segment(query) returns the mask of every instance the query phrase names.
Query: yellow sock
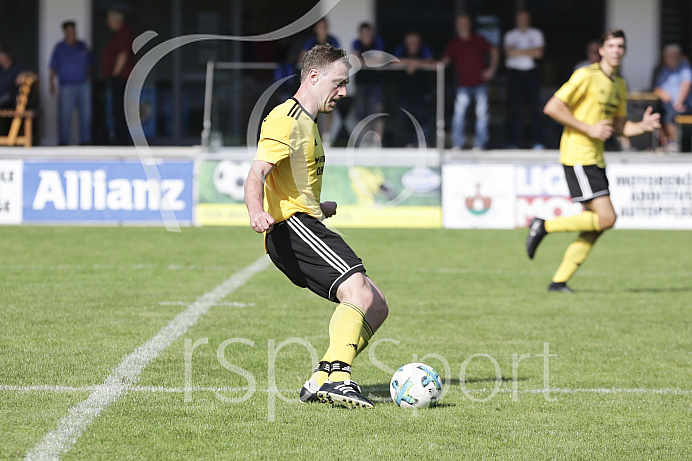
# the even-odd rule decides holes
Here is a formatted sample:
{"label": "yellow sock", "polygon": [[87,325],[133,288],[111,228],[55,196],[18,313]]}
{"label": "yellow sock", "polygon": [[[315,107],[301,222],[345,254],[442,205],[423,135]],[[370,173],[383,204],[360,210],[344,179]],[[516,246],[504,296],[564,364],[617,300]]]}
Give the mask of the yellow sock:
{"label": "yellow sock", "polygon": [[[321,386],[328,379],[331,362],[331,346],[327,351],[324,356],[315,369],[310,379],[319,386]],[[372,328],[364,319],[363,325],[359,339],[356,353],[356,357],[366,348],[373,334]]]}
{"label": "yellow sock", "polygon": [[330,354],[331,368],[329,376],[329,380],[333,382],[338,381],[343,381],[350,378],[350,368],[355,358],[358,348],[364,323],[364,314],[361,309],[354,305],[349,303],[341,303],[336,309],[331,319],[329,328],[330,338],[330,345],[327,353]]}
{"label": "yellow sock", "polygon": [[601,230],[598,216],[595,212],[589,211],[585,211],[577,215],[566,217],[559,217],[545,221],[544,225],[546,232],[550,233],[557,232],[584,232],[595,231],[597,232]]}
{"label": "yellow sock", "polygon": [[[315,369],[310,379],[319,386],[321,386],[328,379],[332,354],[331,353],[331,346],[327,351],[324,356]],[[363,320],[363,325],[359,339],[356,353],[356,357],[366,348],[373,334],[374,334],[371,327],[367,321]]]}
{"label": "yellow sock", "polygon": [[570,244],[565,252],[563,259],[552,280],[554,283],[567,282],[574,274],[587,257],[600,233],[596,232],[582,232],[574,242]]}
{"label": "yellow sock", "polygon": [[356,353],[356,357],[366,348],[373,334],[374,334],[371,327],[368,322],[364,319],[363,325],[360,336]]}

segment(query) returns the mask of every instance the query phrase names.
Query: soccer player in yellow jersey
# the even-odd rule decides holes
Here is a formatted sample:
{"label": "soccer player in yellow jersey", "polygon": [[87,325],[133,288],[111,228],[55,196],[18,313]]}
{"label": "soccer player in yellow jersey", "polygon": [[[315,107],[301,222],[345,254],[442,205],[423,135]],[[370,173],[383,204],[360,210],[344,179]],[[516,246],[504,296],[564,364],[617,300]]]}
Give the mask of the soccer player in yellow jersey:
{"label": "soccer player in yellow jersey", "polygon": [[346,96],[350,65],[344,50],[327,45],[317,45],[306,53],[302,65],[300,87],[292,98],[274,108],[263,122],[257,152],[245,184],[245,199],[252,228],[259,233],[265,233],[265,247],[273,263],[294,283],[338,304],[329,324],[329,348],[301,390],[300,400],[304,402],[329,402],[352,408],[372,408],[372,403],[362,394],[358,385],[350,379],[352,363],[387,317],[388,307],[383,294],[367,276],[362,261],[338,234],[326,228],[321,221],[336,214],[336,202],[320,201],[325,156],[316,121],[318,113],[331,113],[340,99]]}
{"label": "soccer player in yellow jersey", "polygon": [[604,161],[604,143],[614,132],[620,136],[631,137],[660,128],[660,114],[652,113],[652,108],[648,107],[640,122],[627,121],[626,104],[627,90],[625,81],[619,74],[619,67],[626,50],[626,40],[624,32],[618,29],[610,29],[602,35],[599,42],[600,62],[576,70],[568,81],[553,95],[544,108],[544,112],[564,126],[560,144],[560,161],[563,165],[572,200],[583,204],[584,211],[577,215],[546,220],[535,218],[531,221],[526,245],[529,258],[533,259],[537,246],[547,234],[555,232],[579,232],[576,241],[569,245],[547,291],[572,292],[566,284],[585,259],[602,232],[612,227],[616,220],[616,214],[610,199]]}

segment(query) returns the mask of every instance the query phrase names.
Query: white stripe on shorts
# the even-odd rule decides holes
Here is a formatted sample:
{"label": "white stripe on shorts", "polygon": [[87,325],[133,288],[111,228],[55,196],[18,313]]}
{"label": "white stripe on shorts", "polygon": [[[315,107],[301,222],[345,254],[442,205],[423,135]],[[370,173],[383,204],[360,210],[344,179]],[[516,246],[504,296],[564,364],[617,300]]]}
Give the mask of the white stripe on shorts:
{"label": "white stripe on shorts", "polygon": [[575,174],[577,180],[582,193],[581,200],[585,200],[584,201],[592,199],[594,196],[589,180],[584,169],[583,165],[579,164],[575,164],[573,167]]}
{"label": "white stripe on shorts", "polygon": [[330,265],[340,273],[342,274],[346,272],[350,269],[347,263],[321,240],[297,218],[293,215],[286,221],[293,231],[303,240],[321,257]]}

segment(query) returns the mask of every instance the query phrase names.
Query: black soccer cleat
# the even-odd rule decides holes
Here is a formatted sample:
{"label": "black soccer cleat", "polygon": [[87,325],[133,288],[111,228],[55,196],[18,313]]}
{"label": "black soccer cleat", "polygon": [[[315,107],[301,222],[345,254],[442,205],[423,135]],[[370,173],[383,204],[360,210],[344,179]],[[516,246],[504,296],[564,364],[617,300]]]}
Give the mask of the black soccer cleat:
{"label": "black soccer cleat", "polygon": [[318,398],[323,402],[327,402],[333,404],[338,404],[350,409],[359,408],[373,408],[372,402],[362,395],[360,387],[355,382],[350,380],[338,382],[326,382],[322,385],[317,393]]}
{"label": "black soccer cleat", "polygon": [[549,285],[548,290],[548,292],[560,292],[573,293],[573,290],[568,287],[565,282],[553,282]]}
{"label": "black soccer cleat", "polygon": [[304,403],[310,403],[321,402],[317,395],[319,388],[316,383],[309,379],[305,383],[300,392],[300,401]]}
{"label": "black soccer cleat", "polygon": [[533,259],[537,248],[540,243],[547,233],[544,226],[545,220],[538,218],[534,218],[531,222],[529,228],[529,233],[526,240],[526,247],[529,259]]}

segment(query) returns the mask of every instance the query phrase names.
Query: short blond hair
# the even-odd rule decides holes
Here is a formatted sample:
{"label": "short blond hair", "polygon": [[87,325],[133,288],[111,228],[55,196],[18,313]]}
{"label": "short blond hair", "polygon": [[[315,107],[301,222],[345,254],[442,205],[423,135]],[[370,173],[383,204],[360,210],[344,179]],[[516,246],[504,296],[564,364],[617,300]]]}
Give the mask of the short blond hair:
{"label": "short blond hair", "polygon": [[335,62],[342,61],[349,70],[351,67],[346,53],[343,49],[334,47],[328,44],[323,45],[316,45],[306,53],[302,61],[301,82],[305,80],[308,74],[311,69],[316,69],[322,73],[328,71]]}

